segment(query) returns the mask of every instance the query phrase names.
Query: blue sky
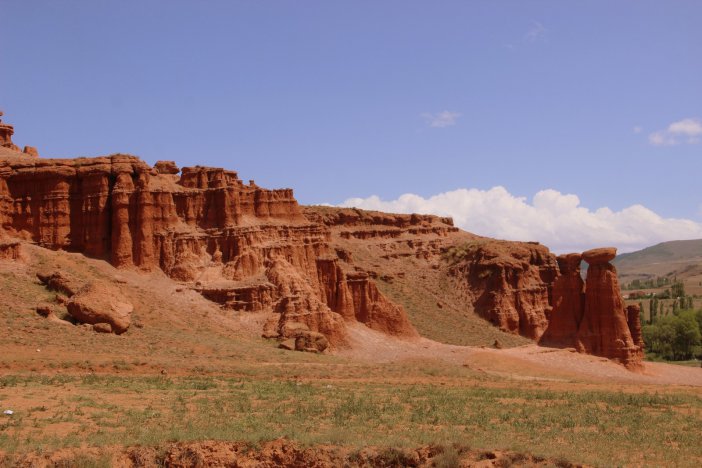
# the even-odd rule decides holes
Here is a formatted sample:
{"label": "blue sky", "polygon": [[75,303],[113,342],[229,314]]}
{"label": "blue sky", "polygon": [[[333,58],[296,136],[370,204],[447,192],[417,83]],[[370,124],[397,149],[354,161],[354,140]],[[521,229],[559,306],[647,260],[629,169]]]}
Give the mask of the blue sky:
{"label": "blue sky", "polygon": [[[343,203],[353,198],[358,206],[372,206],[371,195],[389,204],[408,192],[428,201],[438,194],[473,188],[484,199],[493,187],[502,186],[510,197],[534,205],[533,197],[545,189],[578,196],[577,206],[592,214],[606,206],[616,214],[633,205],[642,205],[668,223],[670,218],[685,218],[696,224],[692,231],[671,228],[631,244],[702,234],[701,196],[702,153],[702,2],[698,1],[370,1],[84,1],[0,0],[0,60],[0,109],[16,128],[15,143],[38,146],[41,156],[72,156],[130,152],[151,163],[166,158],[184,165],[226,166],[266,187],[293,187],[301,203]],[[557,222],[550,232],[500,233],[487,228],[486,234],[508,237],[541,236],[560,249]],[[442,212],[437,200],[425,209]],[[397,210],[411,208],[395,202]]]}

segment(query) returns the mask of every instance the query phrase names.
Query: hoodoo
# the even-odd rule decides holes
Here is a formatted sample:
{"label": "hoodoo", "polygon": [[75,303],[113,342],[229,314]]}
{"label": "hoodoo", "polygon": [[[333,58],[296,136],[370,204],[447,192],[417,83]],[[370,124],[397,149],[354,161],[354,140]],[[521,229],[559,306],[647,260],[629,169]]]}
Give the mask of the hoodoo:
{"label": "hoodoo", "polygon": [[[628,367],[636,367],[640,365],[643,353],[642,348],[633,340],[628,319],[628,315],[621,295],[615,267],[609,262],[616,257],[616,248],[601,248],[587,251],[583,253],[583,260],[587,262],[589,266],[586,279],[585,308],[583,319],[578,329],[577,346],[580,351],[620,361]],[[632,327],[636,328],[638,321],[638,317],[632,320]]]}
{"label": "hoodoo", "polygon": [[581,274],[580,266],[582,259],[582,254],[572,253],[557,257],[560,274],[553,283],[552,296],[552,308],[547,329],[540,341],[541,344],[552,346],[575,347],[578,328],[584,314],[585,296],[585,286]]}
{"label": "hoodoo", "polygon": [[[626,310],[620,291],[615,267],[608,262],[616,256],[616,248],[593,249],[581,254],[574,253],[556,257],[544,247],[536,244],[481,239],[463,247],[459,258],[449,271],[458,280],[458,287],[464,288],[476,312],[503,330],[533,339],[546,346],[573,347],[581,352],[613,359],[632,369],[639,369],[643,356],[639,311]],[[580,264],[584,259],[589,265],[586,281],[580,276]]]}

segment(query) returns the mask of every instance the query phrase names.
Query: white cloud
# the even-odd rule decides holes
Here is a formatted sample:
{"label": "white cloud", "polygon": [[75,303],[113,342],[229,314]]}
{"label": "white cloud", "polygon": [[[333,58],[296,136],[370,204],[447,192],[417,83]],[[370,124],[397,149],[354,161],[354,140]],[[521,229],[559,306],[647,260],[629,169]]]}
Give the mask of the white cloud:
{"label": "white cloud", "polygon": [[457,120],[461,115],[461,114],[457,112],[447,111],[444,111],[433,114],[431,113],[425,113],[421,115],[426,121],[429,126],[435,128],[441,128],[455,125]]}
{"label": "white cloud", "polygon": [[642,127],[638,126],[634,126],[632,130],[634,132],[632,133],[638,134],[642,132],[643,131]]}
{"label": "white cloud", "polygon": [[648,138],[650,143],[657,146],[670,145],[675,145],[680,143],[695,144],[699,143],[702,135],[702,120],[691,118],[687,118],[682,120],[671,123],[666,129],[651,133]]}
{"label": "white cloud", "polygon": [[385,201],[376,196],[347,199],[341,206],[401,213],[426,213],[453,217],[455,225],[467,231],[486,236],[511,240],[537,240],[557,252],[577,252],[596,247],[615,246],[622,252],[637,250],[661,242],[669,240],[702,238],[702,224],[688,219],[664,218],[647,208],[637,204],[615,212],[605,206],[594,211],[580,205],[580,199],[574,194],[564,194],[552,189],[538,191],[530,202],[526,198],[512,195],[504,187],[498,186],[489,190],[459,189],[425,198],[412,194],[405,194],[395,200]]}
{"label": "white cloud", "polygon": [[540,39],[545,37],[547,31],[545,27],[540,23],[536,21],[533,21],[530,28],[527,32],[524,37],[526,41],[531,42],[535,42]]}

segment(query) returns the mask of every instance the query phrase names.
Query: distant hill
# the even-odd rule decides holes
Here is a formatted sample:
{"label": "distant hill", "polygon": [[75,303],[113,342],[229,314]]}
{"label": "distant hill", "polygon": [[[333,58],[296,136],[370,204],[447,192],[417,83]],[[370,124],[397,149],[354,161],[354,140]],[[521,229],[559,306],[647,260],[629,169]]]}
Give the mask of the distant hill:
{"label": "distant hill", "polygon": [[623,254],[616,257],[613,262],[617,269],[621,283],[625,284],[637,279],[647,279],[666,276],[676,277],[695,289],[700,288],[699,284],[702,279],[702,238],[693,240],[685,240],[664,242],[638,251]]}
{"label": "distant hill", "polygon": [[687,263],[695,261],[702,261],[702,239],[696,239],[694,240],[685,240],[664,242],[635,252],[627,253],[617,256],[613,263],[619,268],[633,268],[652,265],[669,264]]}

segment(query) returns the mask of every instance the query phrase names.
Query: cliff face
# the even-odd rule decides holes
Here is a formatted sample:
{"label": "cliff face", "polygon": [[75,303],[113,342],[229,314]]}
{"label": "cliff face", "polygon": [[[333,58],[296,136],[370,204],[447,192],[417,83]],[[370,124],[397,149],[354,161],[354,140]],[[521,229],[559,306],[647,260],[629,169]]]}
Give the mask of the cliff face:
{"label": "cliff face", "polygon": [[[583,353],[592,354],[615,360],[632,369],[637,369],[643,359],[643,347],[638,310],[625,308],[614,266],[608,262],[616,256],[616,248],[593,249],[582,254],[569,254],[556,257],[540,245],[482,239],[450,252],[457,260],[449,271],[469,293],[477,313],[504,330],[534,339],[547,346],[572,347]],[[589,265],[586,282],[580,276],[580,260],[586,261]]]}
{"label": "cliff face", "polygon": [[176,164],[161,161],[154,169],[132,155],[114,155],[110,157],[66,159],[39,159],[24,157],[0,159],[0,227],[12,238],[23,238],[50,249],[65,249],[108,260],[117,267],[135,267],[146,270],[160,269],[175,280],[194,283],[202,294],[230,309],[240,311],[274,310],[280,314],[279,331],[290,321],[305,323],[311,330],[325,332],[333,346],[346,343],[344,319],[365,323],[370,327],[399,336],[416,336],[403,311],[379,294],[372,281],[348,277],[340,268],[328,266],[338,258],[328,245],[329,231],[324,225],[307,220],[290,189],[268,190],[241,181],[235,172],[205,167],[186,167],[178,177]]}
{"label": "cliff face", "polygon": [[549,320],[548,327],[540,341],[543,345],[570,347],[575,346],[577,332],[584,313],[585,303],[585,284],[581,276],[581,268],[582,254],[573,253],[559,256],[557,258],[560,274],[553,283],[552,296],[552,309]]}
{"label": "cliff face", "polygon": [[[359,322],[384,333],[410,338],[419,336],[400,301],[415,314],[413,320],[424,320],[423,329],[442,334],[434,322],[447,320],[459,333],[475,331],[475,323],[463,329],[461,323],[471,310],[504,331],[554,346],[572,346],[581,351],[614,359],[634,368],[643,356],[638,312],[624,309],[614,267],[608,263],[615,254],[610,248],[556,257],[538,243],[507,242],[483,238],[456,229],[451,219],[425,215],[399,215],[351,209],[298,206],[291,189],[269,190],[241,182],[236,172],[200,166],[179,169],[172,161],[159,161],[153,168],[131,155],[69,159],[39,159],[34,151],[19,152],[12,142],[13,127],[3,124],[0,128],[0,259],[21,259],[21,238],[51,249],[65,249],[104,259],[119,267],[161,271],[230,311],[270,313],[263,335],[314,341],[320,331],[334,347],[349,343],[346,323]],[[585,286],[581,280],[579,266],[581,257],[591,265]],[[379,290],[376,278],[393,300]],[[389,287],[397,280],[400,288]]]}
{"label": "cliff face", "polygon": [[467,288],[467,292],[473,297],[473,306],[478,314],[503,330],[513,332],[535,340],[540,338],[548,326],[548,315],[551,309],[551,299],[553,284],[559,273],[557,263],[546,247],[535,243],[492,241],[477,241],[467,245],[463,251],[453,253],[459,255],[459,260],[450,268],[450,274],[463,280],[458,285]]}

